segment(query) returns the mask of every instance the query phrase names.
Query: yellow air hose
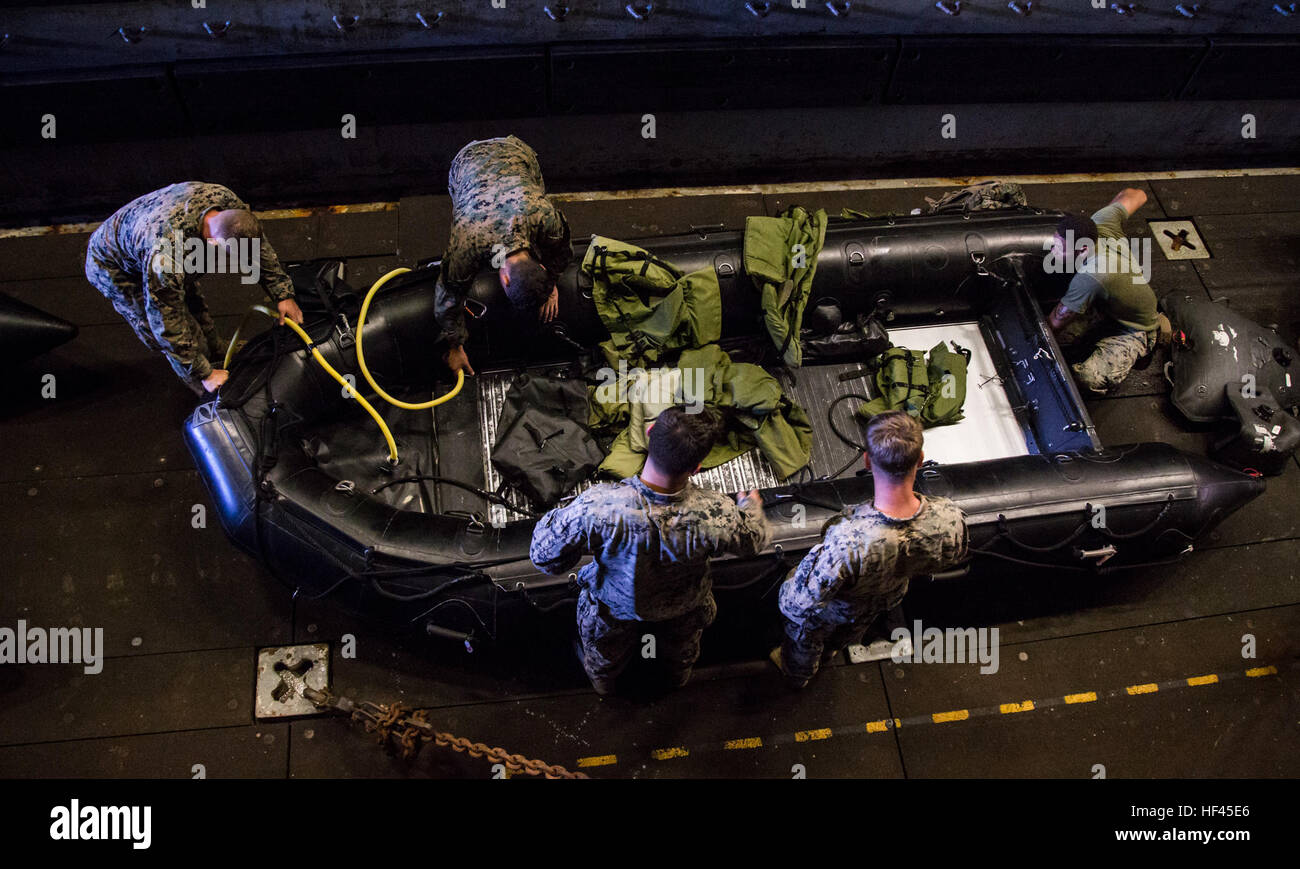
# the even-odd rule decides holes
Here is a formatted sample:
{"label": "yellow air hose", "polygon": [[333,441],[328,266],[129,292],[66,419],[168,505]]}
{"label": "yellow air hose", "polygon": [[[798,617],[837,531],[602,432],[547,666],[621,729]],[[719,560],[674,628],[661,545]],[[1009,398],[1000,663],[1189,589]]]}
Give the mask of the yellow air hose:
{"label": "yellow air hose", "polygon": [[460,393],[464,383],[464,370],[458,370],[456,384],[449,392],[425,402],[413,403],[402,401],[390,395],[378,385],[368,369],[363,352],[363,328],[370,304],[375,294],[387,281],[396,276],[411,271],[407,268],[400,267],[385,274],[374,283],[363,300],[356,328],[356,352],[360,370],[368,383],[380,397],[395,406],[409,410],[422,410],[432,408],[448,401]]}
{"label": "yellow air hose", "polygon": [[[290,327],[310,349],[314,359],[331,377],[344,387],[345,392],[359,403],[374,420],[381,430],[389,450],[389,463],[395,466],[398,462],[398,456],[396,443],[387,424],[371,404],[341,375],[328,363],[305,330],[290,318],[284,317],[284,324]],[[280,319],[279,313],[261,305],[254,305],[252,310],[262,313],[274,319]],[[358,328],[358,340],[360,336]]]}
{"label": "yellow air hose", "polygon": [[[378,395],[394,406],[409,410],[424,410],[445,403],[460,393],[464,384],[464,370],[458,370],[456,384],[449,392],[425,402],[413,403],[402,401],[390,395],[377,384],[366,364],[363,351],[363,332],[365,320],[371,301],[378,290],[391,278],[410,271],[406,268],[397,268],[380,277],[371,287],[364,299],[357,323],[355,348],[360,369],[365,379]],[[327,362],[305,331],[291,319],[285,316],[284,324],[290,327],[309,348],[316,362],[334,379],[343,386],[347,394],[354,399],[369,413],[381,430],[389,450],[389,462],[395,466],[398,462],[397,447],[389,427],[370,403],[341,375]],[[248,316],[256,311],[276,320],[280,320],[280,314],[262,305],[254,305],[244,317],[231,340],[222,367],[229,368],[239,334],[247,324]]]}

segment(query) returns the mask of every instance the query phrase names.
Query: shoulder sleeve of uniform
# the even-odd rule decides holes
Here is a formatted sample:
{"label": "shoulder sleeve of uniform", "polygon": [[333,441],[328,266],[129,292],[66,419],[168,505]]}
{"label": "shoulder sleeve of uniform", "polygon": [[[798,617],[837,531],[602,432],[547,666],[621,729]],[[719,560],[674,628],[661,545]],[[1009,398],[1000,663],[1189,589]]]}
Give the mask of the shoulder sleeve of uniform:
{"label": "shoulder sleeve of uniform", "polygon": [[935,513],[936,519],[943,531],[937,538],[942,541],[941,557],[944,562],[949,565],[966,560],[969,554],[969,531],[965,515],[955,502],[948,499],[940,499]]}
{"label": "shoulder sleeve of uniform", "polygon": [[437,340],[445,341],[452,348],[462,346],[468,338],[468,332],[465,322],[464,305],[469,285],[447,279],[441,274],[436,283],[434,293],[434,316],[440,330]]}
{"label": "shoulder sleeve of uniform", "polygon": [[548,574],[558,574],[569,570],[580,561],[583,554],[594,550],[599,533],[593,526],[599,524],[589,521],[592,510],[588,490],[565,506],[555,508],[542,517],[535,527],[530,548],[530,557],[535,566]]}
{"label": "shoulder sleeve of uniform", "polygon": [[1092,274],[1077,273],[1072,277],[1066,293],[1062,298],[1060,304],[1069,310],[1077,314],[1081,314],[1087,311],[1101,289],[1101,285]]}
{"label": "shoulder sleeve of uniform", "polygon": [[538,215],[534,238],[543,266],[554,276],[565,269],[573,259],[571,234],[567,221],[558,207],[546,199],[545,204]]}
{"label": "shoulder sleeve of uniform", "polygon": [[738,506],[724,495],[721,499],[723,503],[722,508],[729,519],[726,529],[728,539],[724,541],[724,550],[743,558],[755,556],[767,547],[772,531],[759,502],[746,500]]}
{"label": "shoulder sleeve of uniform", "polygon": [[1129,216],[1124,208],[1117,203],[1111,203],[1094,213],[1091,218],[1098,228],[1099,237],[1119,239],[1123,237],[1123,221]]}
{"label": "shoulder sleeve of uniform", "polygon": [[277,302],[295,298],[295,291],[292,281],[282,266],[274,249],[263,232],[258,242],[259,254],[258,258],[260,273],[259,282],[270,297]]}
{"label": "shoulder sleeve of uniform", "polygon": [[862,565],[862,552],[838,535],[830,534],[827,539],[813,548],[781,587],[779,595],[779,605],[783,614],[794,620],[801,620],[825,608],[847,584],[859,576]]}

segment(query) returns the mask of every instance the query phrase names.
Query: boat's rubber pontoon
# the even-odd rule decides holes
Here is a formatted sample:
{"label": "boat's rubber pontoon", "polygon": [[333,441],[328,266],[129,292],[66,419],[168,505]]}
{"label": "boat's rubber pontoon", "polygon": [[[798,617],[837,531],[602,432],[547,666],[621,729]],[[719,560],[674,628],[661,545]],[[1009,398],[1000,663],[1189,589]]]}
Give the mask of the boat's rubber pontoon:
{"label": "boat's rubber pontoon", "polygon": [[[393,469],[373,423],[312,360],[297,338],[263,336],[237,356],[230,384],[242,394],[200,405],[186,425],[187,440],[229,535],[305,594],[338,596],[346,606],[456,637],[556,607],[574,594],[569,578],[540,575],[527,558],[533,525],[516,495],[494,504],[458,483],[495,491],[498,481],[486,457],[506,385],[515,371],[565,367],[607,337],[576,264],[560,280],[562,327],[539,338],[516,325],[492,274],[475,282],[470,350],[480,376],[468,379],[461,396],[428,412],[406,412],[381,404],[401,451],[401,464]],[[923,350],[946,338],[972,350],[963,422],[927,431],[927,465],[917,479],[920,491],[952,498],[967,513],[975,563],[1003,560],[1081,571],[1108,571],[1176,558],[1190,550],[1194,540],[1263,490],[1264,482],[1162,443],[1102,446],[1038,304],[1062,291],[1040,265],[1060,213],[1024,209],[970,215],[831,222],[810,299],[835,298],[847,318],[872,312],[886,321],[895,344]],[[698,476],[699,483],[727,491],[761,487],[774,530],[772,547],[755,561],[722,560],[714,568],[724,605],[772,606],[760,593],[817,541],[822,523],[841,507],[871,498],[871,478],[848,467],[856,452],[834,430],[861,436],[851,417],[856,400],[831,403],[845,393],[866,393],[870,378],[850,376],[862,365],[806,365],[783,379],[790,396],[808,411],[815,429],[810,471],[781,484],[756,451]],[[380,383],[427,397],[438,374],[432,304],[436,265],[405,274],[377,295],[365,324],[365,357]],[[722,292],[724,343],[762,333],[758,295],[741,270],[741,232],[703,232],[636,242],[685,271],[715,268]],[[340,372],[358,373],[348,323],[323,319],[307,327],[322,354]]]}

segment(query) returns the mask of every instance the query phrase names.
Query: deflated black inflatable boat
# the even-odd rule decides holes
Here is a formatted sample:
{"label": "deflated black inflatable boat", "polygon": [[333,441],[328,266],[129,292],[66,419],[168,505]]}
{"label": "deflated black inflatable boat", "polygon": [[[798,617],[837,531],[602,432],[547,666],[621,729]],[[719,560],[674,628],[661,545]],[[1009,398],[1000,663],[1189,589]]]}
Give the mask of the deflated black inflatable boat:
{"label": "deflated black inflatable boat", "polygon": [[[186,424],[186,438],[228,533],[294,588],[439,635],[458,637],[501,631],[511,621],[554,609],[574,596],[571,577],[539,575],[527,557],[534,522],[497,506],[491,522],[479,497],[447,479],[492,490],[485,449],[510,371],[563,367],[607,337],[576,265],[560,281],[562,325],[540,337],[520,330],[492,276],[481,276],[473,292],[483,314],[472,322],[469,349],[479,376],[468,379],[461,395],[429,413],[384,409],[403,458],[391,469],[375,426],[316,364],[298,339],[277,329],[242,350],[231,375],[241,394],[199,406]],[[887,322],[894,344],[913,346],[949,329],[976,347],[985,369],[972,368],[966,421],[927,432],[927,455],[942,461],[923,468],[919,490],[952,498],[968,516],[975,563],[1008,561],[1076,571],[1108,571],[1176,558],[1191,550],[1194,540],[1263,490],[1262,481],[1162,443],[1102,446],[1038,304],[1061,293],[1041,271],[1043,251],[1061,214],[1024,209],[968,215],[831,222],[819,258],[811,300],[833,299],[847,319],[870,312]],[[715,584],[723,605],[773,606],[763,593],[818,540],[822,523],[843,507],[871,498],[871,478],[850,472],[825,480],[854,453],[834,436],[827,406],[837,394],[863,391],[865,379],[854,379],[851,366],[806,366],[794,372],[794,395],[814,420],[813,481],[778,485],[770,475],[758,477],[774,530],[773,545],[755,560],[723,560],[715,566]],[[404,385],[427,399],[439,374],[432,305],[436,265],[405,274],[376,295],[364,328],[366,361],[386,390]],[[741,232],[698,233],[636,242],[686,272],[713,267],[721,284],[724,341],[762,333],[758,294],[741,269]],[[307,327],[328,363],[361,383],[351,328],[356,316],[346,309]],[[735,489],[756,484],[744,470],[715,475],[706,484]],[[982,397],[990,409],[984,419],[973,405]],[[947,442],[959,460],[944,460]]]}

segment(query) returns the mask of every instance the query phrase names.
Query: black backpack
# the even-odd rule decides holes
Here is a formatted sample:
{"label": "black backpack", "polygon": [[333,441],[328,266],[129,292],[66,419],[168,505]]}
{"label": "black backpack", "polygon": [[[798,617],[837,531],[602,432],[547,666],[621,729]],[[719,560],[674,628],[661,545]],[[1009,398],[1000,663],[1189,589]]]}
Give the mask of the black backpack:
{"label": "black backpack", "polygon": [[498,424],[491,460],[506,484],[525,495],[536,509],[546,509],[554,505],[567,493],[594,473],[605,456],[587,429],[589,409],[586,383],[580,380],[522,374],[517,377],[508,391]]}

